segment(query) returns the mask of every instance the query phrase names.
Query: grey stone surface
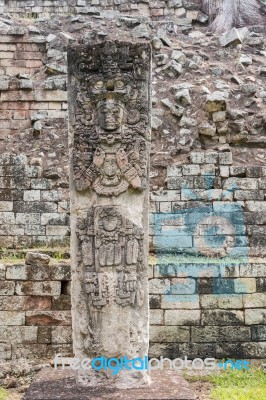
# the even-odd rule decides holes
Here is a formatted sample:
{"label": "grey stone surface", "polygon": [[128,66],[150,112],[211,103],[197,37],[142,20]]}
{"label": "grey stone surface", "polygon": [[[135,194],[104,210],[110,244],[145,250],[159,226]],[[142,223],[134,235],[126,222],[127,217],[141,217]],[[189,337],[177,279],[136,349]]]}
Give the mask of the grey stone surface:
{"label": "grey stone surface", "polygon": [[[75,355],[79,357],[103,355],[107,357],[144,357],[148,350],[148,196],[147,186],[149,155],[150,125],[150,47],[146,44],[107,41],[95,46],[73,47],[68,52],[69,68],[69,112],[70,122],[69,133],[72,158],[72,171],[70,191],[72,205],[71,220],[72,237],[71,246],[72,259],[75,266],[72,271],[73,337]],[[115,380],[118,387],[131,387],[148,384],[148,378],[145,371],[137,373],[117,376]],[[97,374],[93,371],[78,371],[77,378],[80,383],[89,386],[107,381],[107,373]],[[77,58],[82,66],[81,76],[77,74]],[[125,74],[123,64],[130,62]],[[84,167],[84,157],[90,161]]]}
{"label": "grey stone surface", "polygon": [[189,384],[180,374],[175,371],[169,371],[165,370],[163,374],[157,371],[151,371],[151,387],[135,389],[120,390],[109,384],[101,387],[83,388],[75,383],[72,370],[55,370],[51,368],[42,370],[38,375],[36,381],[32,383],[30,387],[24,396],[22,400],[86,400],[93,399],[101,400],[110,399],[140,400],[144,399],[151,400],[160,400],[164,399],[175,400],[195,400],[196,398]]}
{"label": "grey stone surface", "polygon": [[236,45],[242,43],[242,39],[241,36],[236,28],[232,28],[231,30],[223,34],[220,38],[220,42],[221,46]]}

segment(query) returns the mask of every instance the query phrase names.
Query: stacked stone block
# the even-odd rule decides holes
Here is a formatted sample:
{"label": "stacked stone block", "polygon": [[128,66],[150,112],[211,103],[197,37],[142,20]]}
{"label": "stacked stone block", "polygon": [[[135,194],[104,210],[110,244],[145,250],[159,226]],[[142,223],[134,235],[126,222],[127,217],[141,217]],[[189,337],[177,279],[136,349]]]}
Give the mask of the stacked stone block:
{"label": "stacked stone block", "polygon": [[[264,184],[266,167],[233,166],[231,152],[200,151],[191,154],[191,164],[168,167],[167,190],[151,193],[153,202],[152,247],[155,253],[155,260],[151,272],[150,289],[151,320],[150,355],[156,357],[163,355],[171,358],[188,356],[193,357],[209,357],[264,358],[266,354],[266,288],[265,284],[266,266],[261,259],[251,257],[265,255],[265,235],[263,211],[265,206],[263,201],[265,194]],[[257,227],[252,226],[255,220]]]}
{"label": "stacked stone block", "polygon": [[[0,89],[1,93],[0,138],[0,145],[2,140],[11,141],[14,135],[22,135],[21,141],[26,142],[32,141],[33,137],[37,139],[49,129],[49,124],[45,124],[45,120],[49,119],[55,124],[59,122],[64,124],[66,131],[67,129],[66,117],[67,103],[66,80],[65,76],[66,72],[66,68],[59,65],[54,65],[51,51],[53,35],[45,37],[28,28],[20,26],[7,26],[7,28],[2,28],[0,42]],[[19,149],[14,148],[14,152],[19,153]],[[50,75],[60,75],[54,77]],[[48,125],[46,129],[44,125]],[[52,157],[52,150],[50,156]]]}
{"label": "stacked stone block", "polygon": [[94,15],[101,12],[105,13],[107,11],[106,15],[113,15],[109,13],[114,10],[115,15],[119,15],[119,13],[126,13],[130,15],[145,16],[156,20],[171,16],[172,17],[176,17],[177,20],[180,19],[179,23],[182,25],[188,25],[198,18],[199,2],[190,0],[186,1],[181,0],[141,1],[115,0],[76,0],[75,9],[78,14],[89,14]]}
{"label": "stacked stone block", "polygon": [[[52,46],[50,39],[43,36],[27,28],[16,25],[5,28],[0,40],[0,81],[1,103],[0,128],[0,145],[2,152],[0,159],[0,211],[1,215],[0,238],[0,247],[23,247],[43,245],[68,244],[69,232],[69,211],[68,178],[65,174],[62,166],[56,167],[58,158],[64,166],[68,162],[67,146],[67,99],[65,70],[55,71],[56,67],[53,62],[45,64],[47,52]],[[7,146],[10,153],[5,153]],[[49,55],[48,61],[53,61]]]}
{"label": "stacked stone block", "polygon": [[71,317],[70,286],[70,264],[65,262],[49,265],[50,257],[44,254],[34,253],[27,253],[25,263],[17,265],[1,265],[0,270],[0,332],[1,336],[0,355],[1,360],[16,359],[22,357],[30,359],[40,359],[53,358],[55,353],[60,352],[66,355],[72,355]]}
{"label": "stacked stone block", "polygon": [[150,330],[150,355],[156,357],[163,355],[171,358],[180,357],[212,357],[221,358],[225,357],[246,358],[265,358],[266,352],[266,316],[265,312],[266,300],[265,287],[263,293],[260,284],[265,279],[266,269],[265,263],[259,264],[251,263],[229,266],[218,263],[179,263],[177,259],[172,265],[154,265],[151,273],[150,286],[151,325]]}
{"label": "stacked stone block", "polygon": [[[208,263],[194,262],[179,263],[173,259],[171,263],[159,264],[153,261],[150,266],[150,357],[162,356],[172,358],[187,356],[191,358],[204,357],[266,358],[266,319],[265,315],[266,299],[266,267],[265,263],[248,262],[243,264],[228,265],[213,261]],[[30,359],[53,359],[57,352],[65,356],[71,356],[72,352],[70,283],[71,279],[69,262],[49,263],[49,256],[28,252],[24,264],[0,266],[0,359],[5,360],[23,357]]]}
{"label": "stacked stone block", "polygon": [[70,5],[71,1],[61,0],[17,0],[7,0],[0,2],[1,10],[2,11],[22,16],[37,17],[40,15],[49,15],[53,13],[62,13],[60,14],[68,13],[71,8]]}
{"label": "stacked stone block", "polygon": [[42,177],[42,167],[29,165],[26,155],[15,155],[4,153],[0,157],[0,248],[14,248],[48,245],[52,246],[58,244],[63,245],[67,245],[69,241],[69,231],[68,190],[52,188],[56,185],[56,180]]}
{"label": "stacked stone block", "polygon": [[54,14],[69,14],[98,15],[103,12],[111,16],[110,11],[117,15],[124,13],[134,15],[139,15],[158,19],[170,16],[174,16],[185,20],[181,23],[187,25],[192,22],[192,19],[196,19],[198,15],[199,3],[197,0],[193,1],[177,0],[146,1],[110,0],[31,0],[27,1],[21,0],[0,0],[0,11],[20,16],[41,17],[47,17]]}
{"label": "stacked stone block", "polygon": [[229,256],[236,257],[261,256],[265,255],[266,234],[264,217],[265,205],[265,188],[266,168],[262,166],[232,166],[232,152],[201,151],[190,154],[191,164],[183,165],[176,165],[168,167],[167,182],[167,189],[151,192],[152,207],[151,228],[151,248],[156,252],[168,252],[191,254],[200,254],[211,257],[216,256]]}

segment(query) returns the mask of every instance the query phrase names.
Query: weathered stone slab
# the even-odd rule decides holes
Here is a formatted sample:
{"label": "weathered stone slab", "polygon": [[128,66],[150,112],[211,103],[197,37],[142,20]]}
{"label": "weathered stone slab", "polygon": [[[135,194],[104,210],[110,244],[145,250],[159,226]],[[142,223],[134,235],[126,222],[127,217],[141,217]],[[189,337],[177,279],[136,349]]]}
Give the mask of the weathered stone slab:
{"label": "weathered stone slab", "polygon": [[[69,118],[69,130],[72,171],[70,183],[72,243],[71,247],[73,267],[72,278],[72,286],[74,350],[77,357],[96,357],[101,354],[107,357],[144,357],[148,351],[148,264],[147,260],[148,238],[148,171],[150,139],[150,62],[151,54],[150,45],[143,43],[128,43],[116,41],[109,41],[98,44],[70,47],[68,52]],[[149,383],[146,374],[142,371],[132,374],[124,370],[118,377],[112,377],[117,383],[127,387]],[[107,373],[97,374],[93,371],[80,371],[77,375],[79,382],[86,385],[93,385],[106,379]]]}
{"label": "weathered stone slab", "polygon": [[64,326],[71,325],[71,315],[70,311],[26,311],[26,324],[29,325],[37,326],[48,325],[50,326],[55,325],[60,325]]}
{"label": "weathered stone slab", "polygon": [[39,266],[48,265],[50,260],[50,256],[45,254],[40,253],[28,252],[27,251],[25,262],[26,264],[31,265]]}
{"label": "weathered stone slab", "polygon": [[160,400],[164,399],[173,400],[195,400],[196,398],[191,389],[191,385],[182,378],[182,376],[175,371],[170,371],[164,370],[163,374],[159,371],[152,371],[151,374],[152,383],[150,387],[146,388],[120,390],[110,386],[85,388],[76,384],[73,376],[74,374],[70,369],[60,369],[56,370],[51,368],[42,370],[37,376],[37,379],[30,387],[24,396],[23,400],[105,400],[117,400],[123,398],[123,400]]}
{"label": "weathered stone slab", "polygon": [[50,269],[48,265],[29,265],[25,264],[27,265],[15,265],[7,266],[6,273],[6,279],[15,280],[29,280],[42,281],[49,280],[50,276]]}
{"label": "weathered stone slab", "polygon": [[[45,296],[49,295],[54,296],[60,295],[61,293],[61,282],[57,281],[44,281],[40,282],[36,281],[27,281],[23,282],[17,282],[16,284],[15,291],[16,295],[28,295]],[[13,292],[5,292],[2,294],[13,294]],[[15,282],[9,282],[11,283],[15,285]]]}

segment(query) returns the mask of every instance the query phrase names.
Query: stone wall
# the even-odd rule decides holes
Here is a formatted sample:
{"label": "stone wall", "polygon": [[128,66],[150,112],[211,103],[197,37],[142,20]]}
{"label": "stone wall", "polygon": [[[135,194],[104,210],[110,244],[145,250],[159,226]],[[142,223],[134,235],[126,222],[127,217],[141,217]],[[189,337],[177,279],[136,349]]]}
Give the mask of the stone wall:
{"label": "stone wall", "polygon": [[[147,16],[153,18],[162,18],[174,15],[178,17],[188,18],[192,17],[191,11],[198,10],[200,2],[199,0],[164,0],[160,1],[138,0],[64,0],[0,0],[0,12],[4,12],[25,17],[37,18],[54,14],[77,14],[98,15],[102,11],[110,16],[122,13],[126,13],[130,15],[136,15]],[[115,13],[110,13],[111,10]]]}
{"label": "stone wall", "polygon": [[40,70],[44,60],[47,56],[46,39],[22,26],[13,26],[3,30],[4,34],[0,40],[0,81],[1,103],[0,126],[0,147],[2,153],[0,157],[0,210],[1,214],[0,247],[14,248],[61,244],[69,244],[69,211],[67,131],[67,104],[66,79],[64,75],[59,78],[54,78]]}
{"label": "stone wall", "polygon": [[266,266],[262,259],[265,254],[265,167],[248,165],[232,166],[232,152],[191,152],[190,157],[191,164],[169,166],[167,172],[167,189],[151,193],[153,212],[151,219],[151,248],[155,254],[150,273],[150,303],[151,315],[150,338],[150,356],[157,357],[161,355],[171,358],[190,356],[190,358],[205,357],[225,358],[229,356],[237,358],[264,358],[266,354]]}
{"label": "stone wall", "polygon": [[[229,254],[242,248],[251,255],[260,255],[264,253],[265,231],[263,215],[265,190],[265,170],[264,166],[265,148],[265,69],[263,65],[264,43],[263,33],[247,32],[241,51],[236,47],[222,48],[216,38],[207,37],[200,31],[193,31],[192,25],[178,27],[175,21],[147,23],[143,23],[141,19],[120,18],[118,29],[116,19],[110,21],[102,17],[99,22],[88,15],[74,20],[70,17],[49,19],[30,25],[24,21],[5,20],[1,28],[0,49],[0,83],[1,101],[0,148],[3,153],[21,157],[35,175],[31,178],[43,180],[37,185],[27,179],[19,180],[22,173],[13,168],[15,175],[8,180],[1,180],[1,202],[11,201],[1,205],[3,225],[12,224],[11,230],[0,234],[0,247],[32,246],[62,238],[63,244],[68,233],[68,191],[69,169],[67,141],[67,113],[66,50],[68,44],[80,39],[82,33],[84,40],[93,39],[100,42],[107,35],[116,36],[119,32],[124,39],[152,40],[154,65],[152,126],[153,130],[151,160],[151,211],[159,223],[155,226],[155,239],[151,238],[151,251],[162,251],[163,243],[160,239],[162,229],[167,243],[168,239],[166,233],[171,227],[161,227],[162,213],[176,213],[181,210],[184,215],[197,211],[197,207],[208,207],[210,214],[219,212],[218,207],[226,207],[230,215],[236,206],[241,216],[242,231]],[[193,235],[186,232],[188,248],[195,248],[195,243],[191,241]],[[25,219],[15,219],[20,207]],[[182,249],[182,245],[176,243],[171,251]],[[53,214],[53,220],[46,220],[44,214]],[[250,158],[253,162],[249,168],[245,166]],[[36,219],[32,221],[31,213],[36,214]],[[175,241],[175,231],[170,234]],[[166,244],[164,251],[170,250]]]}
{"label": "stone wall", "polygon": [[1,335],[0,346],[0,360],[18,359],[22,357],[30,359],[40,359],[53,358],[55,353],[60,352],[70,355],[72,351],[70,287],[70,264],[65,262],[49,264],[50,256],[33,253],[27,253],[25,263],[5,266],[1,264],[0,271],[0,331]]}
{"label": "stone wall", "polygon": [[[152,131],[150,174],[151,212],[150,246],[151,252],[151,355],[197,355],[223,357],[265,357],[265,266],[259,258],[265,254],[265,162],[266,96],[265,33],[260,25],[239,31],[237,40],[227,47],[222,46],[218,37],[205,35],[195,13],[192,17],[182,19],[171,17],[150,21],[142,17],[124,15],[111,19],[106,18],[115,14],[107,9],[99,16],[98,11],[59,17],[15,21],[6,15],[1,19],[0,56],[0,148],[1,152],[0,247],[23,247],[66,242],[68,238],[68,196],[69,162],[67,140],[67,113],[66,50],[68,44],[79,40],[99,42],[119,37],[124,40],[151,41],[153,48],[152,111]],[[57,352],[64,352],[64,339],[51,339],[50,332],[57,331],[61,316],[52,321],[48,318],[33,326],[28,326],[27,312],[60,312],[48,303],[46,311],[36,303],[24,304],[31,292],[15,295],[15,288],[31,280],[25,272],[23,280],[19,279],[18,271],[11,279],[6,271],[14,267],[6,266],[2,276],[3,296],[12,296],[11,306],[4,299],[2,314],[4,319],[21,312],[19,319],[13,321],[25,336],[31,327],[31,345],[27,344],[27,339],[11,339],[14,343],[23,341],[20,347],[30,356],[29,348],[34,344],[40,357]],[[57,281],[57,291],[47,297],[60,296],[59,283],[65,280],[46,277],[43,282]],[[3,324],[6,336],[13,331],[4,320]],[[39,281],[33,276],[32,281],[37,282],[35,296],[40,296]],[[43,344],[37,340],[49,340]],[[135,3],[145,6],[149,3]]]}
{"label": "stone wall", "polygon": [[191,358],[203,357],[214,357],[218,359],[232,357],[239,359],[243,358],[265,358],[266,352],[266,316],[265,312],[266,302],[266,265],[258,262],[236,263],[231,263],[210,261],[180,260],[176,257],[172,258],[166,257],[160,259],[154,264],[152,273],[154,277],[150,281],[150,300],[151,316],[150,339],[150,356],[155,357],[162,355],[172,359],[187,356]]}
{"label": "stone wall", "polygon": [[0,156],[0,180],[1,184],[0,193],[0,244],[1,248],[16,248],[48,245],[53,246],[57,244],[64,245],[69,245],[69,195],[68,190],[56,187],[54,176],[51,173],[49,177],[43,177],[41,166],[29,165],[25,155],[14,155],[5,153]]}
{"label": "stone wall", "polygon": [[[205,357],[266,358],[266,321],[265,317],[266,297],[266,265],[257,261],[231,264],[212,261],[206,262],[161,258],[150,260],[150,348],[149,353],[151,357],[165,357],[174,358],[187,356],[191,358]],[[0,266],[0,359],[5,360],[24,357],[30,359],[53,359],[56,353],[68,356],[72,356],[72,348],[70,282],[70,263],[66,261],[57,262],[49,260],[50,256],[27,252],[25,263]]]}
{"label": "stone wall", "polygon": [[266,166],[233,166],[232,155],[231,151],[221,152],[216,151],[208,152],[200,151],[190,153],[191,164],[169,166],[167,174],[167,190],[151,192],[152,207],[151,224],[151,240],[150,249],[156,253],[165,252],[187,255],[200,255],[210,257],[241,257],[245,260],[252,256],[265,256],[266,246],[265,209]]}
{"label": "stone wall", "polygon": [[[24,0],[0,0],[0,8],[1,12],[4,12],[24,17],[30,17],[37,18],[44,15],[49,15],[53,13],[67,13],[74,9],[70,5],[71,1],[63,0],[28,0],[30,1]],[[74,5],[76,2],[74,0]]]}

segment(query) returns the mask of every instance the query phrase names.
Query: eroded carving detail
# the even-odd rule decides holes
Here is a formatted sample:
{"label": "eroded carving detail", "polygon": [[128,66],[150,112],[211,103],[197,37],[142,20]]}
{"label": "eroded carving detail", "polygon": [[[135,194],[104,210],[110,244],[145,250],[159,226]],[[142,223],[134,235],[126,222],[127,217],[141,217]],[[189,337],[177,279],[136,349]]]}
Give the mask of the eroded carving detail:
{"label": "eroded carving detail", "polygon": [[150,55],[146,45],[141,44],[137,47],[125,45],[119,46],[114,42],[109,42],[105,44],[87,48],[81,54],[81,59],[71,64],[75,78],[76,94],[75,109],[74,160],[74,177],[76,189],[80,191],[92,188],[98,195],[111,196],[116,196],[124,192],[129,188],[143,190],[146,186],[147,164],[147,140],[149,140],[148,117],[149,101],[145,85],[149,71],[149,59]]}
{"label": "eroded carving detail", "polygon": [[127,219],[119,212],[119,207],[96,207],[94,211],[89,211],[87,218],[83,219],[79,219],[77,224],[78,228],[77,232],[79,251],[79,260],[83,267],[84,275],[85,292],[90,296],[92,303],[95,307],[101,307],[114,301],[122,305],[136,304],[140,305],[143,299],[143,295],[140,281],[141,273],[144,269],[143,261],[143,230],[135,225]]}

